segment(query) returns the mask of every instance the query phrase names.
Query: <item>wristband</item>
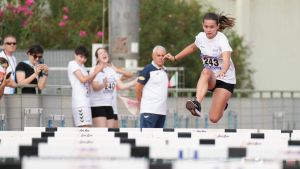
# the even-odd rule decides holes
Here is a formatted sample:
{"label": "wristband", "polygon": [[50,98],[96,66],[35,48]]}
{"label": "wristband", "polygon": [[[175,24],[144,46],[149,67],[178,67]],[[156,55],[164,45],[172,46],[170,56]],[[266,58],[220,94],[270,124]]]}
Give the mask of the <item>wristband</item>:
{"label": "wristband", "polygon": [[174,59],[175,63],[177,61],[174,55]]}
{"label": "wristband", "polygon": [[48,78],[48,74],[43,72],[42,74],[43,76],[47,76]]}

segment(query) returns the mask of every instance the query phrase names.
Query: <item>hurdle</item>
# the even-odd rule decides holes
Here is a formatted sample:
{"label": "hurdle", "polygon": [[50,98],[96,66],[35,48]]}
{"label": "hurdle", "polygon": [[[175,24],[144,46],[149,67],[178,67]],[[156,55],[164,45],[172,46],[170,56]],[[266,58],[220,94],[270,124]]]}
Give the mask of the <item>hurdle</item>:
{"label": "hurdle", "polygon": [[148,169],[149,164],[147,160],[143,159],[116,160],[112,160],[106,159],[100,160],[96,158],[92,158],[70,159],[66,159],[62,160],[58,158],[53,158],[49,159],[45,158],[40,158],[32,157],[30,158],[24,158],[22,163],[23,169],[36,169],[42,167],[40,166],[44,166],[43,169],[51,169],[56,168],[56,169],[77,168],[98,168],[113,169],[118,168],[129,169]]}
{"label": "hurdle", "polygon": [[[106,161],[109,163],[122,163],[124,168],[132,168],[130,161],[144,161],[138,166],[150,169],[157,167],[165,167],[169,169],[188,167],[194,168],[205,167],[215,169],[215,167],[228,168],[276,168],[282,168],[284,160],[298,160],[300,156],[300,140],[297,140],[299,131],[274,130],[242,129],[212,129],[170,128],[166,129],[136,128],[123,129],[97,128],[83,128],[61,127],[52,128],[42,127],[25,127],[23,131],[0,131],[0,158],[7,158],[20,159],[22,163],[22,168],[36,168],[41,165],[48,165],[54,167],[61,168],[65,166],[73,168],[82,161],[81,166],[96,168],[98,164],[103,168],[102,162]],[[84,165],[86,160],[90,164]]]}

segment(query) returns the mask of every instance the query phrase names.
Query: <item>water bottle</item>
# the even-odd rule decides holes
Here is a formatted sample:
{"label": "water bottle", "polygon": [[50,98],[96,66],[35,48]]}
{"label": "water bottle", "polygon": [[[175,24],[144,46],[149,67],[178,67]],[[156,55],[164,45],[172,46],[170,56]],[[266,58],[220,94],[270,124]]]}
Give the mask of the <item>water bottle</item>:
{"label": "water bottle", "polygon": [[178,159],[181,160],[184,158],[183,155],[183,150],[179,150]]}
{"label": "water bottle", "polygon": [[63,115],[62,117],[61,122],[60,126],[61,124],[61,127],[65,127],[65,120]]}
{"label": "water bottle", "polygon": [[194,160],[198,160],[198,151],[196,150],[194,150],[193,157]]}
{"label": "water bottle", "polygon": [[208,128],[209,126],[208,114],[206,112],[204,115],[205,128]]}
{"label": "water bottle", "polygon": [[53,126],[53,115],[49,115],[48,120],[48,128],[52,128]]}

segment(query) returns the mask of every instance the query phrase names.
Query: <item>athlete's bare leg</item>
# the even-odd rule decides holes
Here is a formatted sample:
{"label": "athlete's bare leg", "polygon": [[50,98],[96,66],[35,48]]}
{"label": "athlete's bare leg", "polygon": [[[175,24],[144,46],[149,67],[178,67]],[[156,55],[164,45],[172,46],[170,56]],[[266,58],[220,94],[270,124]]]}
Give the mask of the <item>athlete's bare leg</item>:
{"label": "athlete's bare leg", "polygon": [[212,123],[216,123],[222,118],[224,111],[225,107],[231,96],[231,92],[228,91],[228,90],[221,88],[216,88],[213,93],[212,100],[211,109],[210,107],[209,116],[210,120]]}
{"label": "athlete's bare leg", "polygon": [[196,98],[199,103],[201,103],[203,100],[208,90],[209,89],[213,89],[215,87],[216,83],[216,79],[212,71],[208,69],[203,69],[201,73],[200,77],[197,84]]}

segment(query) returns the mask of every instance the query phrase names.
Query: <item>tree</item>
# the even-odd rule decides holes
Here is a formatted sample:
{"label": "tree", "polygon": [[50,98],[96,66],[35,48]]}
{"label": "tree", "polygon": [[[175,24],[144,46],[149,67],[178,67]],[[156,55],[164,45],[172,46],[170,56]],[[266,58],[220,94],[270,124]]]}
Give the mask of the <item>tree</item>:
{"label": "tree", "polygon": [[[27,49],[31,44],[38,43],[49,49],[72,49],[81,44],[90,47],[92,43],[100,43],[104,37],[106,43],[109,35],[105,32],[102,32],[102,2],[105,0],[78,0],[74,1],[66,0],[8,0],[4,1],[0,1],[0,36],[11,34],[16,35],[18,42],[18,48]],[[141,67],[149,63],[151,59],[151,53],[154,46],[159,44],[166,47],[169,53],[175,54],[179,52],[187,45],[193,42],[198,32],[203,31],[201,26],[203,15],[209,10],[213,10],[210,6],[209,8],[202,6],[197,0],[141,0],[140,3],[140,56],[139,63]],[[247,60],[250,53],[248,46],[244,43],[244,39],[232,31],[227,31],[228,38],[233,49],[232,58],[234,61],[237,73],[237,88],[246,89],[253,88],[251,77],[252,70]],[[185,87],[195,87],[201,71],[203,67],[198,52],[175,63],[167,63],[167,66],[184,66],[185,70]],[[108,30],[108,11],[105,11],[105,30]],[[106,3],[106,10],[108,4]]]}
{"label": "tree", "polygon": [[237,87],[235,88],[242,89],[254,89],[254,87],[252,81],[251,76],[254,72],[254,70],[250,68],[250,64],[247,60],[250,54],[250,48],[246,45],[243,37],[239,36],[236,32],[232,31],[231,30],[228,34],[228,39],[229,37],[230,44],[233,50],[231,57],[235,65],[236,72],[237,76]]}
{"label": "tree", "polygon": [[[5,6],[0,7],[0,21],[2,26],[1,31],[1,36],[9,34],[15,35],[20,43],[18,44],[20,48],[26,48],[33,43],[41,43],[45,48],[64,49],[72,49],[81,44],[91,47],[91,43],[100,42],[103,36],[107,39],[107,35],[101,31],[102,25],[102,10],[102,4],[100,0],[91,0],[87,1],[79,0],[75,2],[67,0],[28,0],[18,1],[12,0],[5,4],[1,4]],[[106,21],[106,26],[108,25]]]}
{"label": "tree", "polygon": [[[102,0],[77,0],[76,2],[68,0],[21,0],[18,1],[14,0],[7,0],[7,3],[2,2],[0,9],[0,33],[2,37],[8,34],[12,34],[16,36],[18,41],[18,48],[26,49],[31,45],[37,43],[41,44],[44,47],[50,49],[73,49],[79,45],[85,45],[86,47],[90,47],[92,43],[98,43],[102,41],[102,38],[108,39],[108,35],[101,31],[102,25]],[[108,24],[106,17],[106,28]],[[107,18],[107,11],[106,16]]]}
{"label": "tree", "polygon": [[[199,26],[201,22],[202,17],[199,12],[203,7],[197,3],[193,1],[189,4],[185,3],[185,1],[179,1],[177,0],[173,1],[165,0],[155,1],[147,0],[143,0],[140,5],[141,17],[140,46],[140,57],[139,64],[144,65],[150,62],[151,58],[152,49],[155,45],[159,44],[165,47],[169,51],[167,52],[175,53],[179,52],[185,45],[192,43],[197,32],[199,32]],[[195,85],[195,81],[198,79],[202,66],[197,54],[193,54],[193,55],[186,58],[173,64],[168,64],[166,65],[179,66],[185,66],[185,73],[189,74],[188,78],[186,78],[185,83],[187,87],[191,87]]]}

